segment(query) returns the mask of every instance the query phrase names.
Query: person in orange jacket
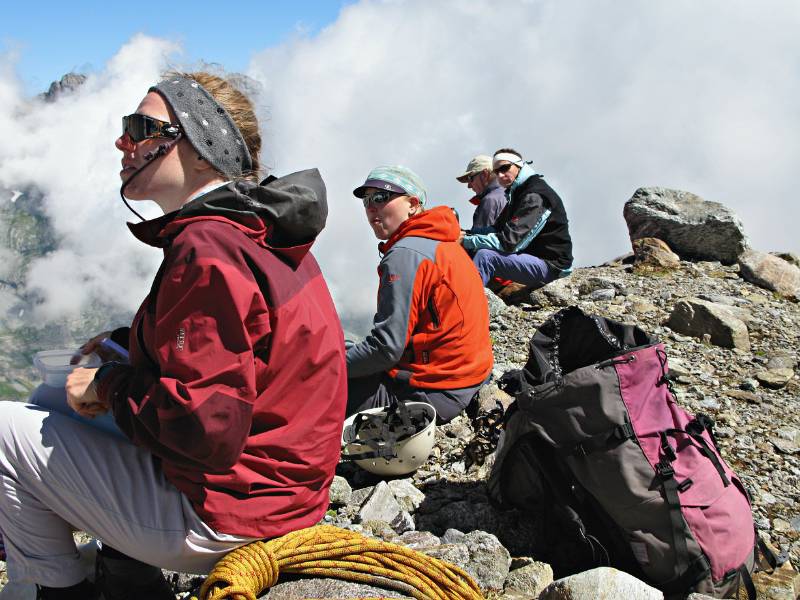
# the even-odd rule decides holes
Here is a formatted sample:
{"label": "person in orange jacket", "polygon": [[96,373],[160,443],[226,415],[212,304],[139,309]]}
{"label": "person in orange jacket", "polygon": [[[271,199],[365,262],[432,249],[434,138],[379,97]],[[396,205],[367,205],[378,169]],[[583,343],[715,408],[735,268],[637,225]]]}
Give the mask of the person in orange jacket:
{"label": "person in orange jacket", "polygon": [[435,406],[438,423],[448,422],[468,405],[492,370],[493,358],[488,329],[488,306],[479,274],[459,242],[460,228],[452,209],[444,205],[425,210],[427,192],[419,176],[409,169],[399,166],[381,166],[372,170],[363,184],[354,190],[354,195],[362,199],[367,219],[380,243],[378,305],[371,332],[363,341],[350,347],[346,356],[349,389],[346,415],[390,404],[392,399],[422,401]]}

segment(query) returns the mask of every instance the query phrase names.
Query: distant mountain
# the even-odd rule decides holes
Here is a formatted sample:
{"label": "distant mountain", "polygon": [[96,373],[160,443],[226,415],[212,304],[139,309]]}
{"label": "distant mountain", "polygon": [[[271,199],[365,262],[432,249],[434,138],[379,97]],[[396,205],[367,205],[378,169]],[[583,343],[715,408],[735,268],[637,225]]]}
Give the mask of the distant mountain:
{"label": "distant mountain", "polygon": [[43,193],[33,185],[19,191],[0,187],[0,399],[25,398],[30,390],[38,384],[38,376],[32,368],[32,357],[38,350],[68,347],[76,347],[91,336],[116,324],[129,320],[130,316],[110,307],[97,304],[85,308],[80,315],[64,320],[43,322],[36,315],[35,307],[40,300],[36,294],[27,289],[27,276],[31,263],[58,248],[59,240],[43,208]]}
{"label": "distant mountain", "polygon": [[47,92],[41,93],[38,97],[46,102],[54,102],[63,95],[73,92],[85,82],[87,78],[85,75],[70,72],[65,75],[58,81],[52,82]]}

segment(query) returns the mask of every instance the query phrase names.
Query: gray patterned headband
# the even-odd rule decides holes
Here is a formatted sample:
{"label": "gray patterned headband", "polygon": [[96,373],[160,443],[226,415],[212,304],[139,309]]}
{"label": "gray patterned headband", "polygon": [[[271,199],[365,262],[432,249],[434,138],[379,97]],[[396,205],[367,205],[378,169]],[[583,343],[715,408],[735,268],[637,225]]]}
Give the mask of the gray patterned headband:
{"label": "gray patterned headband", "polygon": [[161,94],[175,112],[184,134],[201,157],[223,174],[229,177],[237,177],[252,169],[252,160],[244,138],[229,114],[214,98],[209,92],[193,79],[177,76],[162,81],[148,90]]}

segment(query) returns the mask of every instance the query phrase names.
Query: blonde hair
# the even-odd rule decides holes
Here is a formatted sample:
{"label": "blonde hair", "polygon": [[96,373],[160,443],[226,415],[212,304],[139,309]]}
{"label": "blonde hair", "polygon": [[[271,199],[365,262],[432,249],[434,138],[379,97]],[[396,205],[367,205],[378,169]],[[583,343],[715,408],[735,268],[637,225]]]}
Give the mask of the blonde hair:
{"label": "blonde hair", "polygon": [[215,100],[227,111],[241,133],[250,153],[252,164],[252,169],[241,176],[246,179],[259,179],[261,166],[259,157],[262,143],[258,122],[253,104],[250,99],[227,78],[204,71],[198,71],[189,73],[175,72],[166,73],[164,77],[179,76],[195,80],[212,95]]}

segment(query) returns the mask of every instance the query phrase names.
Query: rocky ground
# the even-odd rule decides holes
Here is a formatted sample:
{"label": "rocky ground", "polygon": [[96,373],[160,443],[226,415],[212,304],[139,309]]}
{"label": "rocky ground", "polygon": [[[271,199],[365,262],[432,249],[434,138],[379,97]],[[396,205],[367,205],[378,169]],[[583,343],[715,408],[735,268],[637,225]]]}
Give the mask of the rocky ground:
{"label": "rocky ground", "polygon": [[[679,262],[672,270],[636,271],[633,266],[620,263],[576,270],[573,275],[532,294],[522,294],[523,301],[509,307],[492,295],[490,306],[496,377],[508,370],[522,368],[527,357],[527,344],[536,327],[565,305],[578,305],[586,312],[636,324],[666,343],[678,402],[691,412],[702,412],[714,417],[721,451],[753,495],[754,518],[763,539],[788,554],[795,569],[800,563],[800,382],[796,373],[800,333],[800,305],[740,279],[737,265],[725,266],[717,262]],[[483,483],[491,463],[467,467],[464,449],[473,432],[469,418],[460,417],[440,429],[432,460],[409,479],[380,484],[359,469],[343,468],[327,521],[339,525],[363,529],[388,540],[399,541],[449,557],[469,570],[486,590],[493,590],[501,597],[533,597],[532,580],[542,581],[541,563],[537,563],[537,520],[518,511],[498,512],[489,505]],[[691,298],[725,308],[745,319],[749,349],[720,347],[710,342],[710,334],[697,331],[697,337],[678,333],[666,326],[678,303]],[[486,406],[504,395],[491,386],[483,393]],[[497,542],[509,552],[511,570],[500,587],[499,583],[506,571],[504,553],[494,546]],[[769,598],[795,598],[788,588]],[[393,497],[409,514],[397,510]],[[458,551],[449,546],[463,544]],[[484,537],[489,532],[496,540]]]}

